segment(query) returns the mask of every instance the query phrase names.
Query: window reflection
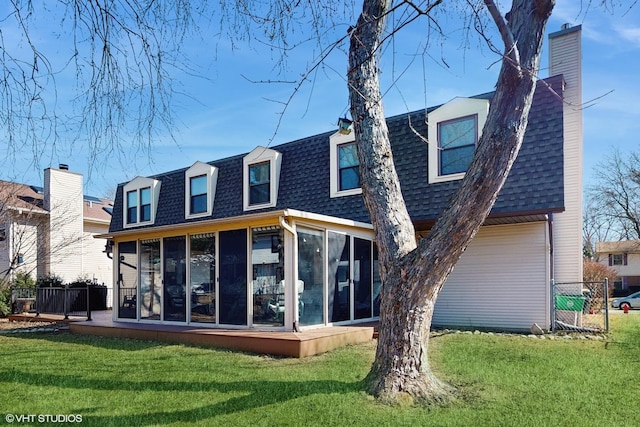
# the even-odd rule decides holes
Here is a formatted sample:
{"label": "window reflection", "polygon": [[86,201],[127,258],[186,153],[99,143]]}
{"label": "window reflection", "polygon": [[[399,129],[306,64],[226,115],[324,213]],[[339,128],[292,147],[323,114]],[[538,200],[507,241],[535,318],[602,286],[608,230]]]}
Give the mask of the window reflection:
{"label": "window reflection", "polygon": [[299,297],[299,325],[316,325],[324,323],[324,278],[325,274],[324,263],[325,250],[324,243],[324,231],[298,228],[298,280],[297,289]]}
{"label": "window reflection", "polygon": [[183,236],[164,238],[164,320],[186,322],[186,256],[185,237]]}
{"label": "window reflection", "polygon": [[137,319],[137,314],[136,308],[137,306],[138,263],[137,254],[137,241],[130,241],[128,242],[120,242],[118,245],[118,254],[119,258],[118,265],[118,293],[119,307],[118,318]]}
{"label": "window reflection", "polygon": [[282,230],[276,226],[252,228],[252,261],[253,279],[252,284],[253,306],[253,323],[263,325],[284,326],[285,303],[284,258],[284,239]]}
{"label": "window reflection", "polygon": [[191,322],[216,323],[215,290],[215,233],[207,233],[209,234],[192,235],[190,241],[190,257],[191,315]]}
{"label": "window reflection", "polygon": [[162,287],[160,255],[160,239],[141,240],[140,249],[140,291],[142,299],[140,309],[140,319],[160,320],[161,306]]}

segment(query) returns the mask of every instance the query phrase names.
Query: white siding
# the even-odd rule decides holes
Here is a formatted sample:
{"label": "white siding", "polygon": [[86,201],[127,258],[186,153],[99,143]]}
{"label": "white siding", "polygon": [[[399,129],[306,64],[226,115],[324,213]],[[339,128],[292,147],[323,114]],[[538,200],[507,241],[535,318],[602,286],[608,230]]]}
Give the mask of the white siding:
{"label": "white siding", "polygon": [[50,211],[49,218],[50,229],[49,244],[50,272],[61,277],[64,282],[71,282],[82,276],[83,272],[82,263],[83,211],[83,180],[82,175],[63,170],[49,168],[45,170],[45,207]]}
{"label": "white siding", "polygon": [[96,239],[94,236],[98,234],[104,234],[108,232],[108,225],[101,225],[85,223],[84,229],[83,248],[83,275],[87,278],[96,280],[98,284],[103,284],[112,288],[113,274],[113,260],[107,257],[106,253],[103,252],[105,248],[106,239]]}
{"label": "white siding", "polygon": [[433,321],[434,325],[470,328],[478,327],[511,330],[528,330],[534,322],[546,329],[550,326],[549,301],[549,249],[546,222],[524,224],[495,226],[482,228],[467,249],[449,277],[436,303]]}
{"label": "white siding", "polygon": [[564,135],[564,187],[565,211],[554,216],[554,278],[560,282],[582,281],[582,198],[583,130],[581,106],[582,102],[581,55],[581,27],[574,27],[549,35],[549,63],[551,76],[562,74],[565,82],[563,115]]}

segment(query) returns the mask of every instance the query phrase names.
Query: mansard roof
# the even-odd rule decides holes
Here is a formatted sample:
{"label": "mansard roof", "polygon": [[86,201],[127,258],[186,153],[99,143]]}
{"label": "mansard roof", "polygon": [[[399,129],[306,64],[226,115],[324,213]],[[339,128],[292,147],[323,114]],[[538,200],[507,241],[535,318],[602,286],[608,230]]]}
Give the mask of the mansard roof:
{"label": "mansard roof", "polygon": [[[564,211],[563,161],[563,104],[558,94],[562,94],[562,76],[555,76],[538,83],[522,147],[508,178],[491,212],[490,218],[536,215]],[[330,198],[330,137],[334,132],[329,132],[270,147],[282,155],[279,189],[276,206],[249,212],[254,213],[292,209],[369,223],[370,219],[360,194]],[[406,204],[413,220],[418,223],[429,224],[437,219],[461,181],[453,181],[428,184],[428,146],[414,131],[427,136],[426,114],[434,108],[390,117],[387,122],[396,167]],[[185,168],[152,176],[162,182],[155,224],[135,229],[180,224],[189,222],[239,217],[248,213],[243,210],[243,159],[246,153],[207,163],[218,168],[218,180],[212,216],[194,219],[185,219]],[[117,189],[110,232],[123,231],[123,183]],[[482,99],[491,99],[492,93],[475,96]]]}

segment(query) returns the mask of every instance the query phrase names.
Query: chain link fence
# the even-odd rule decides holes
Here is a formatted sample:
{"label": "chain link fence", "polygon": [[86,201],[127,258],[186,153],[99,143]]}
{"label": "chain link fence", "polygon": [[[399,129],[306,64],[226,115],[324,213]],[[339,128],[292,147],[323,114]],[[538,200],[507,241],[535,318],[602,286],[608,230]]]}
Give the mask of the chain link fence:
{"label": "chain link fence", "polygon": [[598,282],[558,282],[552,281],[553,309],[553,331],[563,330],[567,331],[601,333],[609,331],[609,322],[608,279]]}

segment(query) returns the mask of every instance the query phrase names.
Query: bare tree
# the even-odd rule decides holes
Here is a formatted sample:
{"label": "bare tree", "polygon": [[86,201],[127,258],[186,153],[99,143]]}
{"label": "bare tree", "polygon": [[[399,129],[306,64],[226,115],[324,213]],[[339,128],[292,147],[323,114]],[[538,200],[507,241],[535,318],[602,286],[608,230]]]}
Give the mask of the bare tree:
{"label": "bare tree", "polygon": [[82,212],[74,212],[65,204],[56,207],[56,215],[52,217],[48,211],[44,209],[42,195],[38,193],[28,186],[11,182],[0,181],[0,280],[6,283],[10,283],[17,272],[40,277],[53,273],[51,267],[52,260],[57,258],[62,259],[82,255],[76,251],[85,237],[81,232],[77,233],[66,234],[52,243],[49,237],[52,231],[63,229],[64,225],[70,222],[77,221]]}
{"label": "bare tree", "polygon": [[609,156],[596,166],[594,173],[595,184],[587,189],[588,204],[594,221],[593,230],[611,230],[604,236],[598,236],[601,242],[603,238],[617,240],[640,240],[640,156],[639,152],[621,153],[619,149],[615,149]]}
{"label": "bare tree", "polygon": [[[451,203],[441,216],[426,238],[416,243],[414,229],[404,203],[395,169],[385,122],[378,77],[379,47],[385,36],[384,20],[391,8],[391,3],[384,0],[365,0],[363,11],[351,36],[348,76],[351,106],[361,167],[363,195],[374,225],[379,249],[383,282],[379,339],[375,360],[369,375],[370,391],[384,400],[393,401],[404,395],[426,402],[449,400],[450,388],[437,379],[430,369],[428,358],[429,335],[435,302],[447,277],[489,213],[516,157],[524,136],[536,81],[545,26],[555,2],[514,0],[511,9],[505,16],[501,15],[493,1],[484,2],[501,35],[504,47],[502,65],[488,117],[471,164]],[[416,9],[416,13],[426,15],[441,2],[430,2],[426,8]]]}
{"label": "bare tree", "polygon": [[[118,156],[135,151],[148,151],[154,138],[161,132],[172,134],[174,126],[172,109],[179,82],[172,78],[177,71],[191,73],[179,48],[188,30],[194,28],[191,14],[201,2],[188,0],[135,2],[111,0],[59,0],[45,4],[28,0],[14,0],[3,5],[2,28],[0,32],[0,121],[6,141],[8,155],[3,166],[10,167],[12,159],[20,153],[32,151],[34,167],[40,169],[41,156],[55,155],[55,151],[69,142],[69,134],[78,146],[88,147],[90,157],[98,159],[108,155]],[[44,35],[46,39],[61,41],[62,49],[51,52],[41,45],[51,45],[35,35],[40,28],[55,28],[54,22],[60,22],[57,32]],[[74,114],[67,113],[72,106]]]}
{"label": "bare tree", "polygon": [[583,254],[585,258],[591,259],[599,261],[596,249],[596,243],[601,242],[608,241],[612,239],[618,240],[618,233],[616,233],[612,222],[610,222],[607,208],[594,198],[589,198],[585,200],[583,216]]}

